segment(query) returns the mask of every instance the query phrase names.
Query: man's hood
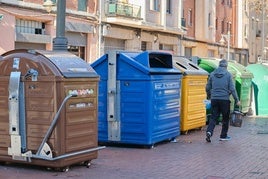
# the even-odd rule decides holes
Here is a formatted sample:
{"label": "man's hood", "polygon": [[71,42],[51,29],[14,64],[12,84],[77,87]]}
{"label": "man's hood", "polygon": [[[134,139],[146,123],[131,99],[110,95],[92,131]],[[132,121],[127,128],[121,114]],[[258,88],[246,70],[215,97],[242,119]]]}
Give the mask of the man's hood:
{"label": "man's hood", "polygon": [[220,67],[215,70],[213,75],[218,78],[220,78],[224,76],[227,72],[226,68],[224,67]]}

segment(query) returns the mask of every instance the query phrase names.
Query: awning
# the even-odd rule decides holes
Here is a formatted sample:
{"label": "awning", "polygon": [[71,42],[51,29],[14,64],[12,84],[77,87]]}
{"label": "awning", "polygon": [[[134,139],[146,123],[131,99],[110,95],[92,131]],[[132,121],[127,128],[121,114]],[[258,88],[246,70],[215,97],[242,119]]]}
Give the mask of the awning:
{"label": "awning", "polygon": [[89,33],[93,33],[93,29],[94,29],[93,25],[80,23],[72,22],[66,22],[65,26],[65,30],[68,31],[74,32]]}

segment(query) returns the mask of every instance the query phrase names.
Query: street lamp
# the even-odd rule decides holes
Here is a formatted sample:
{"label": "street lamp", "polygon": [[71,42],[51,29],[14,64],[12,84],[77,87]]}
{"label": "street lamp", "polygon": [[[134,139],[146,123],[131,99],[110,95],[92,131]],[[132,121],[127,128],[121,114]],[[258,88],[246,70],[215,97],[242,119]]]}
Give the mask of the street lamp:
{"label": "street lamp", "polygon": [[[67,50],[68,45],[68,41],[66,37],[65,36],[65,22],[66,4],[66,0],[58,0],[57,3],[57,8],[56,25],[56,36],[53,40],[53,50]],[[51,7],[55,4],[50,0],[46,0],[46,2],[42,5],[44,5],[46,9],[51,11]]]}
{"label": "street lamp", "polygon": [[227,61],[231,60],[230,59],[230,31],[228,31],[226,35],[224,34],[221,35],[221,37],[220,41],[219,41],[221,45],[224,45],[227,40]]}
{"label": "street lamp", "polygon": [[55,6],[55,3],[50,0],[46,0],[43,4],[43,5],[48,13],[50,13],[52,11],[52,7]]}

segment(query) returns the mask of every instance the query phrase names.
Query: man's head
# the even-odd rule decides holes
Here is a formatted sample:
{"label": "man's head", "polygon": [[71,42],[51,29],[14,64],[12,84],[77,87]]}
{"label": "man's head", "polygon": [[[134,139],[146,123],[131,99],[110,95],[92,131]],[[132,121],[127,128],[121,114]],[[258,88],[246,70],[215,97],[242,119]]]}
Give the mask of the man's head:
{"label": "man's head", "polygon": [[228,65],[228,64],[227,60],[223,59],[219,62],[219,66],[222,67],[227,67]]}

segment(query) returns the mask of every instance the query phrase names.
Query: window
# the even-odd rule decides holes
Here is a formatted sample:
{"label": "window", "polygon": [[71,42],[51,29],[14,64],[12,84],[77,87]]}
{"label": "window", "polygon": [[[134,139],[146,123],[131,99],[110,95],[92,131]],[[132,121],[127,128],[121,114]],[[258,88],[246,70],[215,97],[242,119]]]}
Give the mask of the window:
{"label": "window", "polygon": [[159,44],[159,50],[172,51],[173,51],[173,45],[163,44]]}
{"label": "window", "polygon": [[246,54],[242,54],[241,56],[240,63],[244,65],[247,65],[247,55]]}
{"label": "window", "polygon": [[147,49],[147,43],[144,41],[142,41],[141,44],[141,49],[142,51],[146,51]]}
{"label": "window", "polygon": [[104,53],[107,53],[108,51],[115,50],[125,50],[126,44],[125,45],[126,41],[124,39],[120,39],[107,37],[104,37],[104,45],[105,43],[104,49]]}
{"label": "window", "polygon": [[166,4],[167,2],[166,7],[167,9],[166,10],[168,14],[171,14],[171,0],[166,0]]}
{"label": "window", "polygon": [[39,34],[44,35],[45,33],[45,23],[36,21],[29,20],[17,19],[16,20],[16,32],[23,33],[35,34]]}
{"label": "window", "polygon": [[251,21],[251,29],[254,30],[254,18],[252,18]]}
{"label": "window", "polygon": [[181,26],[185,28],[186,26],[186,22],[185,18],[181,18]]}
{"label": "window", "polygon": [[150,6],[151,10],[158,11],[160,11],[160,0],[151,0],[151,5]]}
{"label": "window", "polygon": [[227,22],[226,27],[227,27],[227,31],[230,31],[231,33],[231,22]]}
{"label": "window", "polygon": [[210,49],[206,52],[208,52],[207,56],[210,57],[214,57],[214,50],[210,50]]}
{"label": "window", "polygon": [[208,16],[208,27],[212,26],[211,19],[211,13],[209,13]]}
{"label": "window", "polygon": [[221,33],[224,33],[224,21],[222,21],[221,24]]}
{"label": "window", "polygon": [[245,0],[244,7],[244,11],[248,13],[248,8],[249,10],[248,6],[248,2],[249,4],[248,0]]}
{"label": "window", "polygon": [[232,7],[232,0],[227,0],[227,5],[230,7]]}
{"label": "window", "polygon": [[247,35],[248,31],[248,25],[246,23],[244,26],[244,31],[243,29],[244,34],[244,38],[247,38],[248,34]]}
{"label": "window", "polygon": [[191,57],[192,55],[192,48],[188,47],[185,47],[185,56],[187,57]]}
{"label": "window", "polygon": [[[57,0],[50,0],[55,4],[56,4]],[[47,0],[44,0],[45,3]]]}
{"label": "window", "polygon": [[218,30],[218,18],[216,18],[215,23],[215,29]]}
{"label": "window", "polygon": [[87,0],[78,0],[78,11],[87,11]]}
{"label": "window", "polygon": [[188,25],[191,26],[192,26],[192,10],[190,8],[188,11]]}
{"label": "window", "polygon": [[83,59],[85,59],[85,47],[79,46],[68,46],[68,51],[77,56]]}

